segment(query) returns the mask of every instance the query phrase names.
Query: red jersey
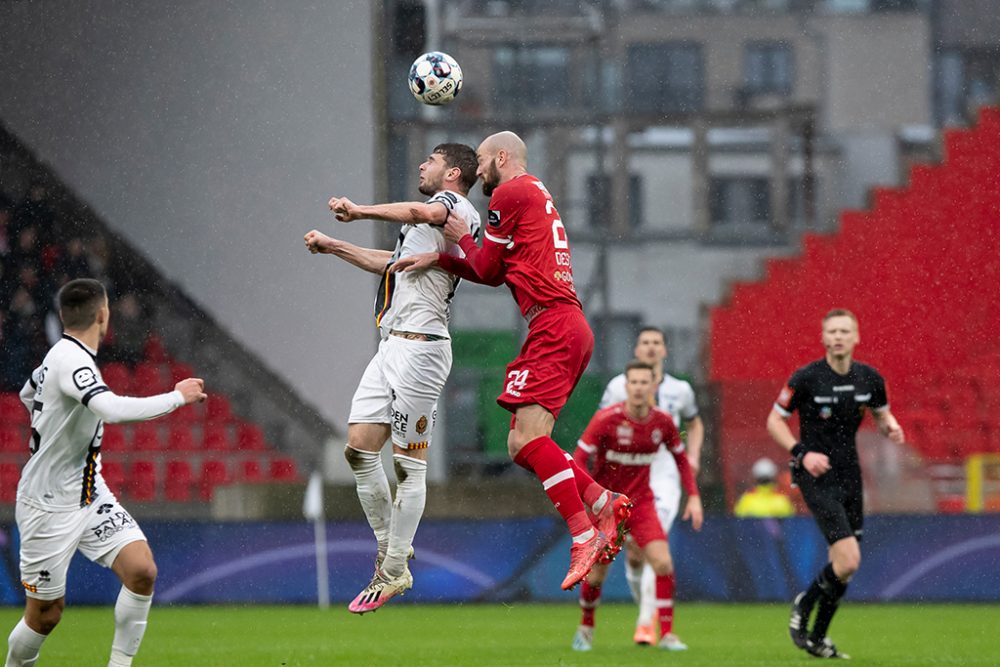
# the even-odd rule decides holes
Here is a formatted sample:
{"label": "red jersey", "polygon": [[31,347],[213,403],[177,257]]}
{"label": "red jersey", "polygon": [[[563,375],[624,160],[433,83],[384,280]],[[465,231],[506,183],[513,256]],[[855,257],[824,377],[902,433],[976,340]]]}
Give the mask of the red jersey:
{"label": "red jersey", "polygon": [[609,489],[623,493],[636,500],[652,493],[649,484],[649,468],[662,444],[675,458],[684,489],[689,496],[698,494],[692,470],[685,454],[685,446],[670,415],[657,408],[651,408],[649,414],[642,420],[630,417],[623,403],[618,403],[599,411],[594,415],[580,439],[574,455],[576,462],[584,468],[592,456],[596,458],[592,470],[595,481]]}
{"label": "red jersey", "polygon": [[505,268],[504,279],[518,304],[523,316],[528,317],[534,306],[548,307],[561,303],[568,303],[581,307],[574,285],[570,250],[567,235],[551,195],[539,179],[528,173],[497,186],[490,199],[484,243],[491,241],[505,247],[502,257]]}

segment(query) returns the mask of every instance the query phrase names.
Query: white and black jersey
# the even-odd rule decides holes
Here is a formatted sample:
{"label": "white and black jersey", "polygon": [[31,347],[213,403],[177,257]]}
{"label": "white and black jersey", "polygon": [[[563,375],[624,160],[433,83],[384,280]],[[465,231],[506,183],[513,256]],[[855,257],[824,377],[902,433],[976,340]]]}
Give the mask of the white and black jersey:
{"label": "white and black jersey", "polygon": [[139,421],[154,418],[172,411],[185,402],[178,390],[146,398],[117,397],[105,384],[96,363],[95,351],[73,337],[64,336],[54,345],[21,391],[21,398],[31,413],[31,456],[23,468],[17,492],[17,501],[47,511],[71,511],[90,504],[106,491],[100,472],[100,452],[104,422]]}
{"label": "white and black jersey", "polygon": [[773,408],[786,418],[797,410],[800,417],[800,440],[807,450],[827,454],[834,469],[859,467],[855,437],[867,410],[884,411],[889,408],[884,379],[872,366],[853,361],[847,374],[841,375],[834,371],[824,358],[796,370],[781,392]]}
{"label": "white and black jersey", "polygon": [[[383,274],[375,302],[375,319],[384,337],[392,330],[443,336],[448,336],[448,326],[450,302],[460,279],[443,270],[390,273],[390,266],[402,257],[427,252],[446,253],[461,257],[465,257],[458,245],[447,242],[439,225],[421,224],[402,226],[394,252]],[[459,193],[445,190],[435,194],[426,203],[443,205],[449,212],[454,211],[467,220],[474,239],[478,239],[481,219],[470,201]]]}

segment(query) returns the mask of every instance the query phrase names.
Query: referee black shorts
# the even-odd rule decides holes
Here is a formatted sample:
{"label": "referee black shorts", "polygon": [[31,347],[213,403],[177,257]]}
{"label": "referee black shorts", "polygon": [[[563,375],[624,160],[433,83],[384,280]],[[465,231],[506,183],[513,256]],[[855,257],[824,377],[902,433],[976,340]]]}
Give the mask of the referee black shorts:
{"label": "referee black shorts", "polygon": [[817,478],[801,467],[793,472],[793,480],[799,488],[806,503],[829,545],[842,539],[853,536],[861,541],[863,530],[863,496],[860,471],[845,471],[834,469]]}

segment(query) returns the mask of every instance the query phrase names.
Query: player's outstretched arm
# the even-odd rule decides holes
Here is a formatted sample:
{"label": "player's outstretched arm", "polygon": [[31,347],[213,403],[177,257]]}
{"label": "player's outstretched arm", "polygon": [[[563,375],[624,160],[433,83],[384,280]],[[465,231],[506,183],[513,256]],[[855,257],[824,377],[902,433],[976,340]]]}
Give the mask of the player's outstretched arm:
{"label": "player's outstretched arm", "polygon": [[305,246],[313,254],[332,254],[363,270],[377,274],[382,274],[391,258],[392,252],[385,250],[362,248],[351,243],[330,237],[316,230],[312,230],[304,236]]}
{"label": "player's outstretched arm", "polygon": [[133,397],[119,396],[108,390],[92,395],[86,403],[87,407],[105,423],[119,423],[151,420],[169,413],[186,404],[204,400],[207,396],[204,392],[204,380],[197,378],[190,378],[177,383],[173,391],[148,397]]}
{"label": "player's outstretched arm", "polygon": [[486,281],[479,277],[471,266],[465,259],[444,253],[419,253],[412,255],[405,256],[394,262],[390,269],[391,272],[427,270],[433,268],[440,268],[461,278],[475,283],[493,286],[497,286],[503,283],[503,275],[497,276],[493,281]]}
{"label": "player's outstretched arm", "polygon": [[333,197],[329,200],[328,205],[338,221],[347,222],[363,219],[368,219],[405,224],[444,224],[448,214],[448,209],[441,204],[417,202],[402,202],[367,205],[359,205],[346,198]]}

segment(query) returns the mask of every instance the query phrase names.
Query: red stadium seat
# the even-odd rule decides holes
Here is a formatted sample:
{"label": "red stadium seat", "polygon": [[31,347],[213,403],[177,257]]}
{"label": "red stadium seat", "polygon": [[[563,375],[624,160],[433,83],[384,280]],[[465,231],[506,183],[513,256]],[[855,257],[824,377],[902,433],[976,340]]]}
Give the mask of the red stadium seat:
{"label": "red stadium seat", "polygon": [[30,423],[30,415],[24,404],[22,403],[18,394],[11,392],[0,393],[0,424],[9,425],[26,425]]}
{"label": "red stadium seat", "polygon": [[169,364],[169,374],[172,384],[176,384],[182,380],[195,377],[195,372],[189,365],[178,362],[173,362]]}
{"label": "red stadium seat", "polygon": [[29,438],[26,430],[21,426],[4,424],[0,426],[0,452],[21,453],[27,453],[29,450]]}
{"label": "red stadium seat", "polygon": [[142,460],[133,462],[130,468],[129,481],[129,495],[132,500],[141,501],[151,501],[155,499],[156,495],[156,467],[154,461]]}
{"label": "red stadium seat", "polygon": [[217,394],[209,394],[205,402],[205,418],[206,422],[214,424],[227,424],[233,420],[233,417],[229,401],[226,396]]}
{"label": "red stadium seat", "polygon": [[163,450],[163,442],[160,435],[160,429],[158,425],[152,422],[140,422],[133,425],[132,430],[132,448],[137,451],[159,451]]}
{"label": "red stadium seat", "polygon": [[146,361],[159,364],[168,361],[168,356],[165,347],[161,338],[155,334],[150,334],[147,339],[144,346],[144,357]]}
{"label": "red stadium seat", "polygon": [[229,433],[228,427],[218,424],[209,424],[204,427],[203,448],[207,450],[227,451],[233,449],[233,443]]}
{"label": "red stadium seat", "polygon": [[121,452],[128,449],[124,427],[117,425],[111,425],[105,424],[101,446],[103,451],[108,451]]}
{"label": "red stadium seat", "polygon": [[204,419],[204,405],[201,403],[194,403],[182,406],[171,413],[166,417],[166,421],[171,424],[180,423],[190,425],[201,423]]}
{"label": "red stadium seat", "polygon": [[188,424],[182,423],[175,423],[170,426],[168,437],[168,450],[175,452],[193,451],[198,449],[198,445],[191,428]]}
{"label": "red stadium seat", "polygon": [[294,459],[286,457],[272,459],[269,466],[269,478],[273,481],[297,481],[298,478],[297,467]]}
{"label": "red stadium seat", "polygon": [[263,474],[259,460],[254,459],[246,459],[240,463],[238,470],[238,480],[243,482],[252,483],[263,481]]}
{"label": "red stadium seat", "polygon": [[100,369],[101,375],[106,385],[115,393],[119,395],[129,395],[132,389],[133,383],[132,373],[127,365],[120,363],[110,363],[102,365]]}
{"label": "red stadium seat", "polygon": [[168,460],[164,485],[166,499],[175,502],[186,502],[191,500],[191,490],[193,479],[193,475],[190,463],[184,459]]}
{"label": "red stadium seat", "polygon": [[138,396],[147,396],[166,392],[172,389],[173,385],[169,383],[161,365],[156,363],[147,362],[137,366],[134,371],[132,393]]}
{"label": "red stadium seat", "polygon": [[211,500],[215,487],[229,482],[228,471],[226,465],[223,461],[215,459],[206,459],[202,464],[200,482],[200,496],[202,500],[207,501]]}
{"label": "red stadium seat", "polygon": [[104,460],[102,455],[102,461],[101,474],[105,482],[111,491],[117,496],[121,494],[125,488],[125,472],[122,463],[115,461],[110,461]]}
{"label": "red stadium seat", "polygon": [[268,447],[262,429],[255,424],[245,423],[241,423],[237,428],[237,448],[244,451],[265,451]]}
{"label": "red stadium seat", "polygon": [[20,478],[20,466],[13,463],[0,463],[0,502],[9,504],[14,502],[16,499],[17,486]]}

